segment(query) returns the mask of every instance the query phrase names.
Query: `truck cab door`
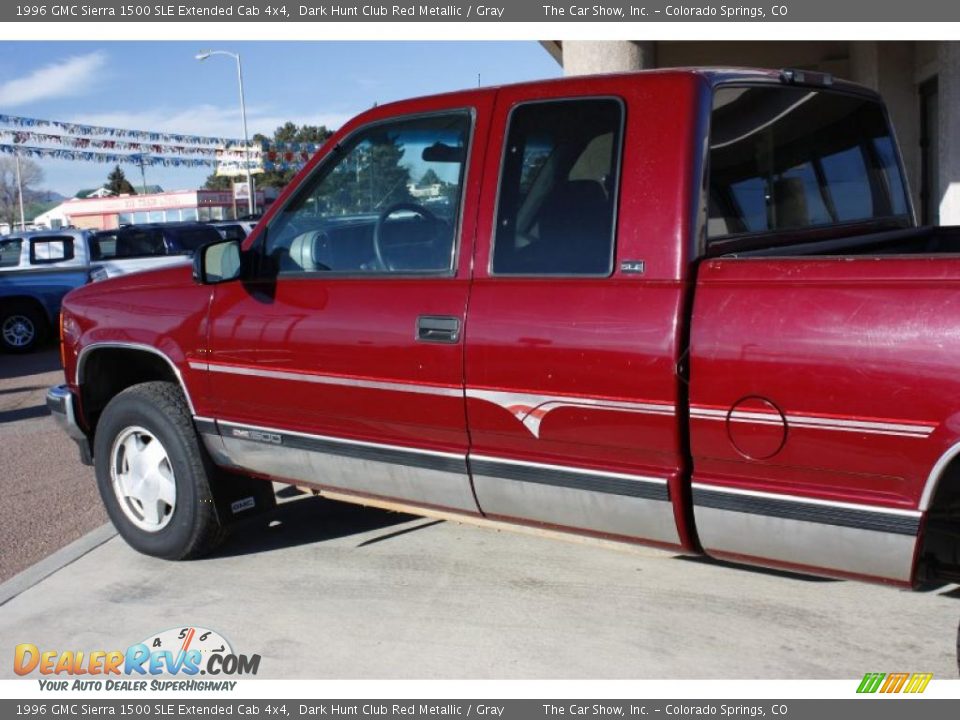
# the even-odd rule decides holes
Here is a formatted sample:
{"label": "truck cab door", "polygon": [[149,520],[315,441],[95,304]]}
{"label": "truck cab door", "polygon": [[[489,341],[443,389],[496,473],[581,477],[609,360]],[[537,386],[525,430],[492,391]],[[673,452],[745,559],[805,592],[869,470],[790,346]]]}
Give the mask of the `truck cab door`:
{"label": "truck cab door", "polygon": [[[485,176],[499,181],[485,183],[467,328],[466,393],[471,440],[470,466],[479,505],[485,516],[674,548],[682,545],[672,502],[682,465],[676,413],[678,382],[675,372],[679,314],[684,294],[672,254],[678,251],[659,235],[673,233],[675,220],[653,210],[675,201],[675,186],[684,182],[684,154],[658,153],[664,124],[684,133],[689,87],[653,79],[639,83],[592,78],[587,82],[555,88],[544,84],[532,98],[529,89],[504,88],[498,94]],[[667,110],[652,115],[641,110],[650,101]]]}
{"label": "truck cab door", "polygon": [[261,475],[309,483],[350,494],[393,499],[465,512],[477,512],[465,463],[468,444],[463,395],[463,336],[481,164],[490,101],[487,93],[454,98],[406,103],[405,110],[376,111],[345,131],[329,153],[282,202],[280,210],[267,219],[254,252],[260,269],[247,281],[217,285],[211,313],[209,358],[194,365],[207,372],[216,416],[206,429],[219,460]]}

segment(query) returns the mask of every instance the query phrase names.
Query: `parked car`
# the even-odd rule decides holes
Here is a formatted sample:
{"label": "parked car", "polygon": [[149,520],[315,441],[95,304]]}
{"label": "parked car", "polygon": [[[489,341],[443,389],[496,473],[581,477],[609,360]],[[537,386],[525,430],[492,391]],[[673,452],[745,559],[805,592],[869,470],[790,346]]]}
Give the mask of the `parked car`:
{"label": "parked car", "polygon": [[[882,100],[870,90],[807,71],[684,70],[579,78],[474,90],[378,106],[343,126],[291,184],[247,239],[208,245],[193,264],[73,290],[64,304],[65,384],[51,389],[47,403],[95,469],[102,500],[121,535],[140,552],[167,558],[195,557],[213,549],[233,520],[270,506],[270,478],[313,487],[329,497],[417,512],[532,525],[764,566],[907,586],[960,579],[960,315],[954,300],[960,276],[960,228],[917,227],[899,154]],[[431,210],[411,197],[407,180],[431,170],[450,201]]]}
{"label": "parked car", "polygon": [[104,267],[110,276],[188,262],[186,258],[202,245],[219,240],[222,236],[207,224],[192,222],[172,222],[131,225],[96,233],[91,237],[91,259]]}
{"label": "parked car", "polygon": [[220,240],[221,236],[207,225],[198,223],[159,223],[149,225],[127,226],[120,229],[100,232],[72,229],[13,234],[0,239],[0,348],[9,352],[30,352],[56,329],[62,299],[69,290],[89,282],[177,264],[189,265],[192,252],[204,244]]}
{"label": "parked car", "polygon": [[223,239],[236,240],[243,240],[251,233],[256,225],[256,221],[243,220],[227,221],[210,223],[216,229]]}
{"label": "parked car", "polygon": [[89,263],[87,245],[89,234],[84,230],[66,230],[14,233],[0,238],[0,348],[8,352],[24,353],[32,350],[46,339],[56,326],[62,299],[68,291],[91,281],[95,270]]}

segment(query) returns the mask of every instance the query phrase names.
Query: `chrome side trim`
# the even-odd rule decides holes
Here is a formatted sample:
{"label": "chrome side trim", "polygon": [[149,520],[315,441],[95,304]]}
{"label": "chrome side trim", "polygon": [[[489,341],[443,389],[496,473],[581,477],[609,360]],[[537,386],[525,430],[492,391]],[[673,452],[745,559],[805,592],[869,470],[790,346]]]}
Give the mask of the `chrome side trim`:
{"label": "chrome side trim", "polygon": [[148,352],[158,356],[165,360],[170,367],[178,381],[188,405],[191,415],[195,415],[195,411],[190,394],[179,369],[170,357],[155,347],[146,344],[110,341],[93,343],[82,348],[78,356],[75,383],[79,388],[82,384],[84,366],[90,351],[98,349],[112,348],[117,349],[124,349]]}
{"label": "chrome side trim", "polygon": [[[466,396],[498,405],[509,412],[527,428],[533,436],[539,438],[540,426],[543,420],[551,411],[564,407],[577,407],[673,417],[676,407],[671,403],[622,401],[610,399],[568,396],[553,396],[529,393],[467,388],[465,392]],[[412,393],[416,394],[459,398],[464,396],[464,391],[461,387],[431,385],[427,384],[283,370],[197,361],[190,361],[189,365],[192,369],[209,372],[338,386]]]}
{"label": "chrome side trim", "polygon": [[673,506],[669,499],[666,479],[596,471],[474,455],[470,455],[469,462],[479,507],[485,514],[541,522],[576,530],[582,530],[671,544],[680,545],[674,517]]}
{"label": "chrome side trim", "polygon": [[[939,425],[928,423],[899,423],[843,419],[801,414],[785,414],[788,426],[812,429],[819,429],[843,432],[856,432],[883,435],[889,435],[924,439],[930,436]],[[761,424],[782,425],[782,420],[779,414],[761,412],[739,411],[729,411],[720,409],[691,406],[690,417],[702,420],[727,421]]]}
{"label": "chrome side trim", "polygon": [[218,463],[286,480],[314,483],[330,488],[346,490],[477,513],[477,506],[471,490],[465,455],[308,434],[270,427],[254,426],[217,420],[218,435],[203,434],[203,439]]}
{"label": "chrome side trim", "polygon": [[932,502],[936,490],[938,489],[939,483],[946,468],[950,462],[960,455],[960,442],[957,442],[949,448],[942,454],[933,467],[928,475],[920,501],[918,509],[924,512],[928,510]]}
{"label": "chrome side trim", "polygon": [[809,502],[804,498],[737,492],[729,492],[726,488],[711,487],[695,484],[693,488],[693,505],[753,515],[760,515],[890,533],[907,535],[915,537],[919,531],[921,513],[914,511],[890,511],[873,507],[843,503]]}
{"label": "chrome side trim", "polygon": [[198,416],[193,417],[194,424],[198,432],[202,434],[209,434],[218,435],[219,433],[215,419]]}
{"label": "chrome side trim", "polygon": [[910,510],[828,500],[776,493],[757,491],[698,482],[694,482],[690,485],[694,491],[700,491],[720,493],[780,501],[842,509],[877,513],[919,519],[922,513],[916,510]]}
{"label": "chrome side trim", "polygon": [[547,414],[554,410],[564,407],[577,407],[653,415],[674,416],[676,407],[671,403],[622,401],[618,400],[585,397],[553,396],[529,393],[492,390],[477,388],[466,388],[466,397],[485,401],[497,405],[510,413],[526,427],[534,437],[539,438],[540,426]]}
{"label": "chrome side trim", "polygon": [[368,379],[344,376],[270,369],[256,367],[238,366],[206,362],[190,361],[189,366],[196,370],[236,375],[312,383],[316,384],[384,390],[449,397],[462,397],[463,391],[458,387],[445,387],[415,383]]}
{"label": "chrome side trim", "polygon": [[645,483],[666,488],[668,481],[664,478],[588,469],[571,466],[548,464],[501,457],[470,453],[469,458],[471,464],[480,463],[499,465],[505,467],[525,468],[550,472],[559,472],[572,475],[580,475],[588,477],[639,482]]}
{"label": "chrome side trim", "polygon": [[252,425],[218,421],[219,433],[225,438],[237,438],[279,447],[299,449],[329,454],[430,469],[442,469],[450,471],[458,471],[465,466],[465,455],[343,439]]}

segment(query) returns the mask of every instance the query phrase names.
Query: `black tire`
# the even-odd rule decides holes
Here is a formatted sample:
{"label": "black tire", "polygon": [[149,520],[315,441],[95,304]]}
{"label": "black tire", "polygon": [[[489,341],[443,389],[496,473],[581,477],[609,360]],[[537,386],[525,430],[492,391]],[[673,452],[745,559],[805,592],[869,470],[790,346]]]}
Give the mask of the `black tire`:
{"label": "black tire", "polygon": [[[98,487],[109,516],[120,534],[131,547],[144,554],[171,560],[192,559],[209,553],[221,543],[227,532],[218,515],[211,487],[214,468],[199,441],[183,394],[175,384],[164,382],[148,382],[131,387],[114,397],[103,412],[97,425],[94,443],[95,468]],[[166,454],[164,472],[172,474],[176,501],[171,505],[163,504],[165,525],[149,531],[140,527],[131,518],[137,515],[135,502],[121,498],[115,487],[113,470],[123,467],[124,446],[118,441],[132,434],[139,438],[149,438],[148,444],[158,440]],[[133,431],[138,428],[146,432],[140,434]]]}
{"label": "black tire", "polygon": [[6,352],[19,354],[32,352],[40,344],[45,340],[48,333],[48,324],[42,310],[30,304],[22,302],[14,302],[0,309],[0,346]]}

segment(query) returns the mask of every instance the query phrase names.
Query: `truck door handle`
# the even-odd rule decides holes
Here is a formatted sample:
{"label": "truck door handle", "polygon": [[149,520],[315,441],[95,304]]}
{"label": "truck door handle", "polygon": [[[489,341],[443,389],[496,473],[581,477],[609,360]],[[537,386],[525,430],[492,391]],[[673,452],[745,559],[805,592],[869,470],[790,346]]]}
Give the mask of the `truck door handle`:
{"label": "truck door handle", "polygon": [[458,343],[460,332],[460,318],[445,316],[419,316],[417,320],[417,327],[416,340],[421,342]]}

